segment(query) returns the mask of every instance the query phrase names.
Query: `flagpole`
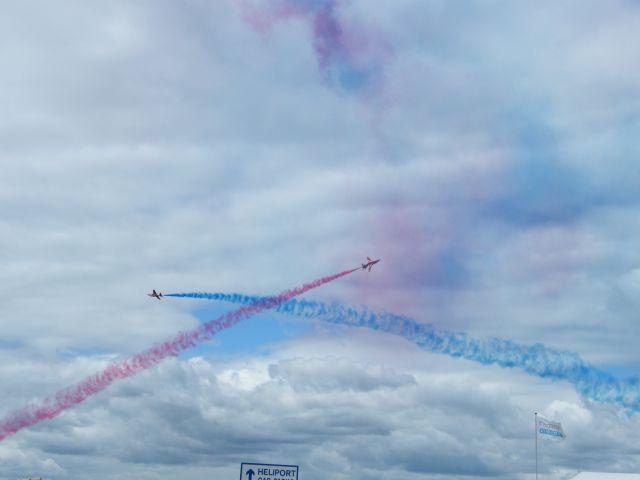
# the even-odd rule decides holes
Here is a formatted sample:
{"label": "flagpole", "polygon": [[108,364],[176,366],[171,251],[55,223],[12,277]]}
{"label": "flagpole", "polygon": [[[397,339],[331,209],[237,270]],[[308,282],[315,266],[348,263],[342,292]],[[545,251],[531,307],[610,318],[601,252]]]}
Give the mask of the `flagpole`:
{"label": "flagpole", "polygon": [[536,480],[538,480],[538,434],[537,421],[537,417],[538,413],[534,411],[534,417],[535,439],[535,454],[536,476]]}

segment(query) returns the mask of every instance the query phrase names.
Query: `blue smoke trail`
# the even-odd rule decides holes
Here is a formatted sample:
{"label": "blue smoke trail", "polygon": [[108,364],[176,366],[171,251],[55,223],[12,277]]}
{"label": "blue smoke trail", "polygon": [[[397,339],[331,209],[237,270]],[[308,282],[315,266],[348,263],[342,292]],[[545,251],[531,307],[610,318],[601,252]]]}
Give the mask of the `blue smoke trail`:
{"label": "blue smoke trail", "polygon": [[[640,380],[636,377],[621,381],[612,375],[589,364],[575,353],[549,348],[541,344],[525,345],[493,337],[478,340],[464,333],[436,329],[432,324],[419,323],[410,318],[385,312],[376,312],[365,308],[357,309],[335,302],[330,304],[302,299],[292,299],[279,305],[274,310],[283,313],[308,318],[320,319],[337,324],[358,327],[364,327],[379,331],[400,335],[425,350],[478,362],[484,365],[498,365],[504,368],[517,368],[537,377],[569,381],[581,395],[596,401],[617,405],[634,412],[640,411]],[[250,304],[263,297],[238,294],[195,292],[169,294],[164,296],[193,298],[224,301],[236,304]]]}

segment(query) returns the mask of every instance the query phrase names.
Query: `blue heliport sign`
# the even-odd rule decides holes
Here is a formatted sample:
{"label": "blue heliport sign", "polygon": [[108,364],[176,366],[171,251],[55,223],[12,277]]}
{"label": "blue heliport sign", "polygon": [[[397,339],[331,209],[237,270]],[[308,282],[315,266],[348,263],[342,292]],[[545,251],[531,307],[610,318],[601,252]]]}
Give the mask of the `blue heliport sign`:
{"label": "blue heliport sign", "polygon": [[264,464],[260,463],[241,463],[240,480],[298,480],[298,475],[299,467],[295,465]]}

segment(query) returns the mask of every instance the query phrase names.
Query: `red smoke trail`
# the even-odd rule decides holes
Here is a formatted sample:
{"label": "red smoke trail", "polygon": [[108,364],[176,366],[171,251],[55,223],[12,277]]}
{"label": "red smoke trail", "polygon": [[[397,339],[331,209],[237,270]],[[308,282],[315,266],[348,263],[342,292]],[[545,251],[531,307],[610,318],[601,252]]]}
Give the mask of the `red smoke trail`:
{"label": "red smoke trail", "polygon": [[345,21],[344,7],[347,2],[343,0],[264,0],[257,2],[253,0],[241,0],[242,15],[244,19],[252,28],[265,37],[274,24],[283,20],[294,18],[303,20],[312,32],[312,44],[319,69],[329,87],[343,92],[360,95],[365,99],[384,93],[385,72],[393,58],[393,48],[389,42],[369,25],[361,26],[351,21]]}
{"label": "red smoke trail", "polygon": [[128,359],[108,366],[103,370],[86,378],[75,385],[57,392],[53,398],[48,398],[10,413],[0,421],[0,441],[23,429],[45,420],[56,417],[63,411],[83,401],[88,397],[100,392],[117,380],[128,378],[159,363],[167,357],[174,356],[188,349],[246,318],[265,310],[273,308],[292,298],[361,269],[356,268],[325,277],[284,292],[276,296],[260,299],[250,304],[226,313],[215,319],[207,322],[193,330],[179,333],[173,338],[139,353]]}

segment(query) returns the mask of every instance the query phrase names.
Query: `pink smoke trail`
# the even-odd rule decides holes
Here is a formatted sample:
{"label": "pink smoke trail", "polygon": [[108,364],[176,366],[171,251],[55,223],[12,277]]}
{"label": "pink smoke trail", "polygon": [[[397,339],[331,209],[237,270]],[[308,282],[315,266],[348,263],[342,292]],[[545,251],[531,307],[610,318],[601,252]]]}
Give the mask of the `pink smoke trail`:
{"label": "pink smoke trail", "polygon": [[371,26],[365,28],[345,20],[342,10],[345,2],[341,0],[272,0],[261,2],[263,9],[255,5],[255,1],[241,0],[244,20],[264,37],[276,22],[291,18],[302,19],[309,27],[312,33],[312,44],[320,71],[327,85],[340,91],[367,96],[381,91],[384,83],[384,72],[393,56],[393,50],[389,42]]}
{"label": "pink smoke trail", "polygon": [[316,280],[293,289],[287,290],[276,296],[260,299],[250,304],[228,312],[215,319],[209,321],[190,331],[180,332],[173,338],[137,354],[126,360],[109,365],[105,369],[86,378],[75,385],[66,388],[56,393],[54,397],[45,399],[9,413],[0,422],[0,442],[21,430],[47,419],[52,419],[65,410],[79,404],[87,398],[102,391],[116,381],[130,377],[159,363],[168,357],[176,355],[211,337],[217,333],[234,325],[240,321],[265,310],[274,308],[286,301],[318,287],[361,269],[355,268]]}

